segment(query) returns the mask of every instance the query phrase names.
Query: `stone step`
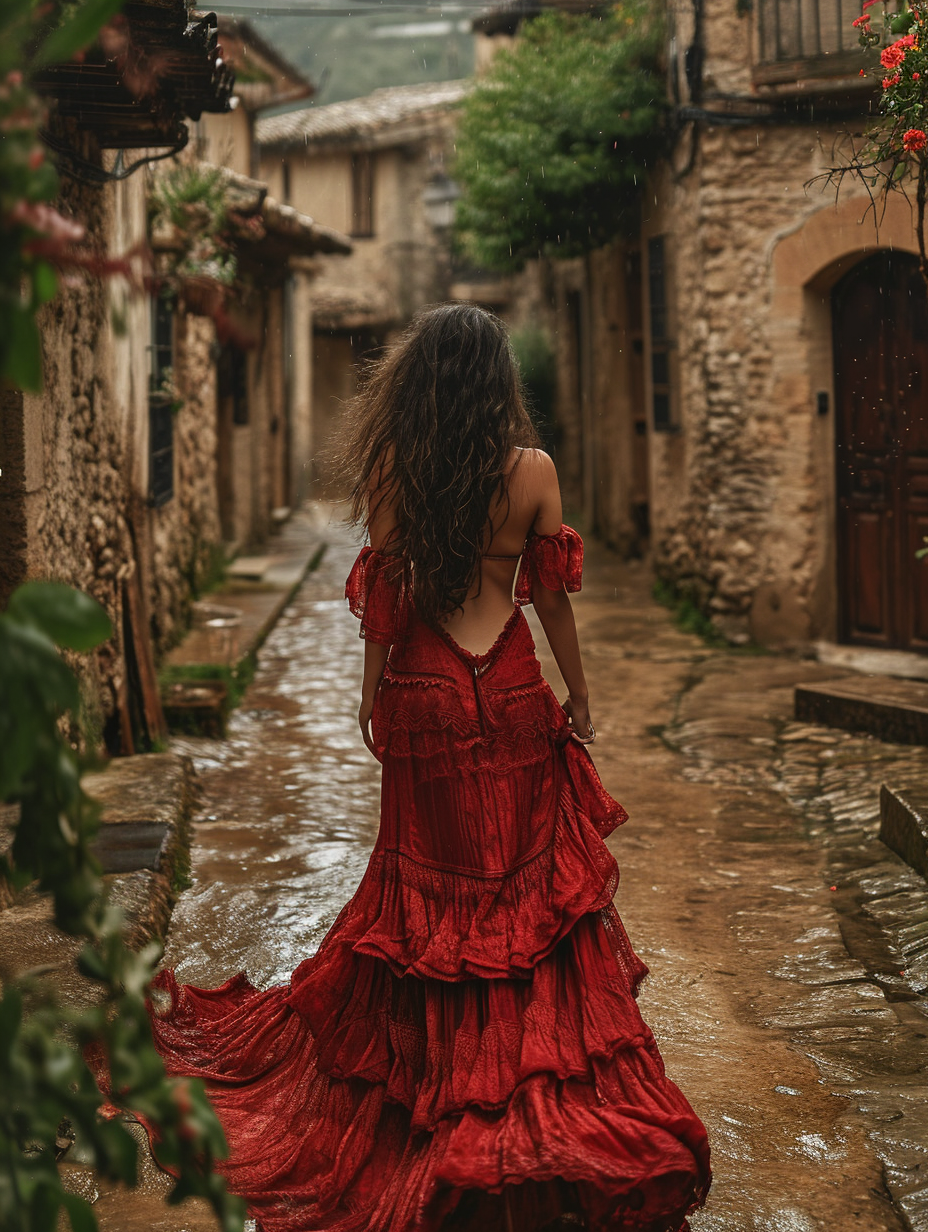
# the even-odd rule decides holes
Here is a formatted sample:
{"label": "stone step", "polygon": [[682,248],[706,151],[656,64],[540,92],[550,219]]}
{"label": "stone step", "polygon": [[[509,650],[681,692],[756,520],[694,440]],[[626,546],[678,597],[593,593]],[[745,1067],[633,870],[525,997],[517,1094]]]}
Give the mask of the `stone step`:
{"label": "stone step", "polygon": [[884,784],[881,788],[880,801],[880,840],[928,880],[928,788],[914,791],[892,788]]}
{"label": "stone step", "polygon": [[797,685],[793,696],[796,721],[816,723],[851,731],[868,733],[891,743],[928,745],[928,683],[882,676],[857,675]]}

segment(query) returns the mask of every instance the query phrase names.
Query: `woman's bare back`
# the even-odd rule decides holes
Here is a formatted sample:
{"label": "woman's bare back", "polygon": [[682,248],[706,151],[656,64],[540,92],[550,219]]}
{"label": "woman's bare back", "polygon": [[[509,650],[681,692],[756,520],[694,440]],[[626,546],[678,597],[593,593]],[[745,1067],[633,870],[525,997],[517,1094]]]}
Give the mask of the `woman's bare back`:
{"label": "woman's bare back", "polygon": [[518,561],[529,533],[554,534],[560,529],[562,515],[560,494],[554,465],[549,456],[539,449],[515,449],[511,457],[507,471],[507,491],[499,496],[490,511],[492,534],[480,563],[479,574],[463,607],[450,614],[444,623],[445,629],[458,645],[474,654],[483,654],[492,646],[513,610],[513,589]]}

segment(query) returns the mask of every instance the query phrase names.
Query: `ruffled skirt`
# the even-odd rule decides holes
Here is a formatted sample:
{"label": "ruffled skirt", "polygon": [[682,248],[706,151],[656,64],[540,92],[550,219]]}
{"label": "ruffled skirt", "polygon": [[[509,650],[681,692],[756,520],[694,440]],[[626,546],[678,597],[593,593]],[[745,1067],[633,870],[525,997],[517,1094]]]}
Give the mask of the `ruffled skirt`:
{"label": "ruffled skirt", "polygon": [[231,1189],[245,1197],[263,1232],[430,1232],[461,1228],[490,1232],[539,1232],[546,1227],[678,1232],[709,1186],[708,1148],[702,1124],[665,1072],[654,1041],[634,998],[646,969],[634,954],[612,903],[619,873],[603,839],[626,815],[604,790],[586,751],[570,740],[563,713],[541,677],[527,625],[518,609],[487,656],[471,656],[448,637],[423,629],[392,651],[375,709],[373,731],[384,768],[380,833],[367,873],[315,956],[300,964],[289,984],[259,992],[241,975],[212,991],[177,985],[172,972],[162,972],[152,1020],[155,1039],[171,1073],[204,1078],[231,1148],[223,1169]]}

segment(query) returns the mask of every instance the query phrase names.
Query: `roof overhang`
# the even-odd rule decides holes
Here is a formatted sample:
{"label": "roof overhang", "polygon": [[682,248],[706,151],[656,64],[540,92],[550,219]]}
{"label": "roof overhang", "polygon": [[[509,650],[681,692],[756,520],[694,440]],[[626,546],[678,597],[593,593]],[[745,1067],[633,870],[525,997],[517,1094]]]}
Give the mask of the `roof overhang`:
{"label": "roof overhang", "polygon": [[236,75],[235,94],[246,111],[255,112],[265,108],[304,100],[315,94],[315,87],[299,70],[292,65],[270,44],[260,36],[248,21],[221,14],[218,18],[219,42],[223,59],[231,66]]}
{"label": "roof overhang", "polygon": [[93,134],[101,148],[133,149],[183,145],[186,139],[185,116],[197,120],[203,112],[228,112],[235,76],[219,55],[217,15],[189,15],[185,0],[137,0],[124,4],[120,17],[104,30],[100,42],[89,50],[81,63],[70,62],[45,68],[33,80],[40,93],[53,102],[56,114],[76,122],[81,130]]}
{"label": "roof overhang", "polygon": [[263,183],[224,169],[227,202],[232,219],[231,235],[238,257],[251,267],[253,273],[259,273],[262,281],[274,281],[285,276],[290,258],[326,255],[347,255],[354,249],[351,240],[340,232],[317,223],[310,217],[267,195],[267,186]]}

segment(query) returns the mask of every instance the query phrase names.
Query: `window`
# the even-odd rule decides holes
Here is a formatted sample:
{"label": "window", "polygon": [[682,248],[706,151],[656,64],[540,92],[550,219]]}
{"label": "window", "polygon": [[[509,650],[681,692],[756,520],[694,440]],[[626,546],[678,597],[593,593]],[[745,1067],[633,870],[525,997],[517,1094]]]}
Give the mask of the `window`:
{"label": "window", "polygon": [[670,355],[672,344],[669,334],[665,250],[665,241],[663,235],[648,240],[648,279],[650,330],[650,350],[652,401],[652,424],[655,431],[666,431],[672,429],[671,374],[671,364]]}
{"label": "window", "polygon": [[247,376],[247,359],[245,350],[231,343],[222,346],[217,367],[218,395],[220,402],[228,398],[231,402],[232,413],[231,420],[234,425],[247,425],[249,421],[249,410]]}
{"label": "window", "polygon": [[174,475],[173,443],[174,387],[174,314],[172,301],[163,295],[156,295],[151,302],[151,339],[149,350],[149,500],[152,505],[161,506],[173,497]]}
{"label": "window", "polygon": [[373,220],[373,156],[369,151],[354,153],[351,160],[352,198],[352,237],[369,237],[374,235]]}

